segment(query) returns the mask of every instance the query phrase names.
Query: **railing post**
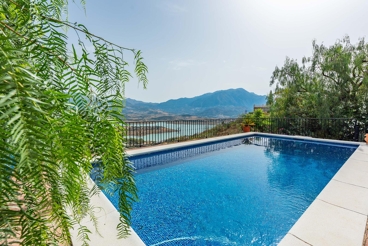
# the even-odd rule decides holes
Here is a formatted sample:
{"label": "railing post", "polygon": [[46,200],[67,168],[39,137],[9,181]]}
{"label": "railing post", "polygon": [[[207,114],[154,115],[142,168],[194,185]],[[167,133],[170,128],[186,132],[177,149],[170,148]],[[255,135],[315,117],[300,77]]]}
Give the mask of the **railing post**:
{"label": "railing post", "polygon": [[356,121],[358,120],[355,120],[354,127],[354,136],[353,141],[358,141],[359,139],[359,129],[360,127],[358,122]]}

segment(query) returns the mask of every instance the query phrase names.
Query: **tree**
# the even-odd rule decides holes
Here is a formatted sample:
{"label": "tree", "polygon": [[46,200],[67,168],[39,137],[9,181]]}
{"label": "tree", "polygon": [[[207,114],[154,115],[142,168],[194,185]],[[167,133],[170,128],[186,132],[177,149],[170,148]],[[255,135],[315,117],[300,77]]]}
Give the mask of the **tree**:
{"label": "tree", "polygon": [[242,121],[241,125],[249,125],[254,127],[255,129],[255,131],[260,131],[260,132],[264,131],[265,126],[268,124],[270,119],[269,118],[268,114],[264,113],[262,109],[257,109],[253,112],[252,112],[245,114],[240,115],[240,117]]}
{"label": "tree", "polygon": [[[2,0],[0,6],[0,208],[0,244],[5,245],[18,242],[24,245],[46,245],[70,242],[69,228],[80,224],[82,218],[89,216],[94,222],[93,209],[89,203],[90,196],[98,191],[96,187],[89,189],[86,184],[94,160],[98,160],[102,174],[99,180],[99,187],[112,192],[116,191],[120,194],[119,207],[121,216],[118,228],[118,236],[123,237],[127,235],[132,204],[137,198],[132,165],[128,162],[124,150],[125,129],[122,115],[124,84],[132,76],[126,69],[127,63],[123,58],[124,52],[134,52],[135,74],[145,87],[147,83],[147,68],[143,62],[141,52],[114,44],[89,32],[83,25],[68,22],[65,17],[69,0]],[[63,30],[66,27],[75,31],[79,36],[78,44],[68,45],[68,37]],[[79,226],[79,236],[87,244],[89,231],[85,227]],[[82,37],[95,48],[92,53],[87,50]]]}
{"label": "tree", "polygon": [[276,85],[275,91],[268,96],[268,104],[272,106],[271,112],[274,116],[289,117],[348,118],[362,119],[367,113],[368,77],[368,46],[362,38],[356,45],[352,45],[347,35],[333,45],[327,48],[324,44],[318,45],[314,40],[313,45],[313,53],[311,57],[304,57],[300,65],[296,60],[287,58],[283,67],[281,68],[276,67],[271,78],[271,85]]}

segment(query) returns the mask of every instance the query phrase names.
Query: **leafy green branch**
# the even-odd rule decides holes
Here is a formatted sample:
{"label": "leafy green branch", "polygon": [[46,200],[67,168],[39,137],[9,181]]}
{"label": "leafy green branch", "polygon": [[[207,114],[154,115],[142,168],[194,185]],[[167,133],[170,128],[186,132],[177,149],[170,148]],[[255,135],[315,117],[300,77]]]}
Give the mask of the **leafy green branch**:
{"label": "leafy green branch", "polygon": [[[134,70],[139,81],[146,87],[148,71],[140,52],[117,45],[89,32],[83,25],[72,24],[61,18],[67,9],[68,0],[37,0],[33,1],[19,0],[4,0],[0,6],[0,244],[7,245],[18,243],[25,245],[44,245],[64,243],[70,243],[70,228],[79,226],[78,236],[87,244],[89,230],[81,224],[82,219],[88,217],[96,224],[93,208],[90,204],[90,196],[95,193],[97,187],[89,188],[87,184],[88,176],[93,168],[92,161],[98,157],[102,177],[99,184],[101,189],[110,189],[119,193],[119,209],[121,216],[118,228],[118,237],[125,237],[129,231],[130,215],[133,202],[138,200],[133,175],[134,169],[125,154],[125,132],[122,112],[124,96],[124,84],[132,77],[125,67],[129,64],[123,59],[123,50],[133,52],[135,65]],[[78,40],[79,50],[73,43],[69,51],[68,36],[62,31],[65,26],[85,35],[88,41],[92,43],[94,50],[91,55],[82,41]]]}

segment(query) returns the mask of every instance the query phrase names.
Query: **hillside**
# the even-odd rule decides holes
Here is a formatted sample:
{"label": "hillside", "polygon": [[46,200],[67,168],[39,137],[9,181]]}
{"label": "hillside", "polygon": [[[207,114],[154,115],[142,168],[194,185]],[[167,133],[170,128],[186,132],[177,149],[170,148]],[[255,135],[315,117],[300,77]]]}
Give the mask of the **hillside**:
{"label": "hillside", "polygon": [[123,110],[127,120],[140,120],[144,119],[159,120],[189,119],[206,118],[223,118],[236,117],[247,110],[248,112],[253,110],[253,104],[260,105],[266,103],[266,97],[249,92],[241,88],[235,89],[223,90],[205,94],[191,98],[186,98],[172,99],[162,103],[148,103],[126,98],[126,108]]}

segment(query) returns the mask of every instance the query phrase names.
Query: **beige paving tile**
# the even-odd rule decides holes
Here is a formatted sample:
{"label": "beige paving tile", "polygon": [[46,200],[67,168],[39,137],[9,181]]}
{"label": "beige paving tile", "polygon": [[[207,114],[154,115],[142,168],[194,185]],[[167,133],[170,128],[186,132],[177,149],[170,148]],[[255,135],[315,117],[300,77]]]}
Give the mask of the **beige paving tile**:
{"label": "beige paving tile", "polygon": [[[89,244],[90,246],[111,245],[122,245],[126,246],[145,245],[136,233],[131,229],[131,234],[128,238],[124,239],[117,239],[117,231],[116,227],[119,222],[119,213],[112,204],[101,191],[99,193],[91,197],[91,205],[94,206],[94,214],[97,219],[97,227],[98,231],[101,235],[97,233],[92,221],[89,217],[83,219],[81,223],[83,226],[87,226],[91,233],[88,235],[90,239]],[[71,233],[73,244],[73,246],[78,246],[83,244],[78,238],[78,231],[72,228]],[[88,177],[88,188],[92,188],[94,186],[94,182]]]}
{"label": "beige paving tile", "polygon": [[368,144],[363,144],[365,145],[361,145],[357,148],[356,152],[358,153],[362,153],[368,155]]}
{"label": "beige paving tile", "polygon": [[355,151],[351,157],[348,159],[353,159],[363,161],[368,162],[368,155],[365,153],[363,153],[359,151]]}
{"label": "beige paving tile", "polygon": [[349,159],[341,168],[332,179],[347,183],[368,188],[368,162],[356,160],[354,159]]}
{"label": "beige paving tile", "polygon": [[94,206],[94,212],[96,217],[98,218],[102,216],[104,216],[116,210],[112,203],[108,200],[101,190],[98,194],[91,197],[90,204]]}
{"label": "beige paving tile", "polygon": [[340,182],[335,180],[331,180],[328,184],[318,196],[317,199],[319,199],[332,204],[366,215],[368,215],[368,188],[364,188],[349,184]]}
{"label": "beige paving tile", "polygon": [[319,200],[315,200],[291,229],[289,233],[312,245],[319,246],[336,246],[340,245],[357,246],[361,246],[363,239],[364,231],[367,217],[363,215],[329,204]]}
{"label": "beige paving tile", "polygon": [[[99,192],[92,196],[90,202],[90,203],[94,208],[94,213],[97,218],[105,215],[111,212],[116,211],[115,207],[112,204],[107,198],[104,194],[103,192],[98,189]],[[88,188],[91,189],[95,186],[95,184],[92,180],[92,179],[88,177]]]}
{"label": "beige paving tile", "polygon": [[[363,172],[368,172],[368,161],[355,159],[354,156],[350,156],[352,157],[348,159],[344,165],[345,166],[353,168],[356,170]],[[366,154],[362,154],[360,155],[364,155]]]}
{"label": "beige paving tile", "polygon": [[278,245],[279,246],[308,246],[311,244],[307,244],[306,242],[304,242],[301,240],[290,234],[287,234],[281,241]]}
{"label": "beige paving tile", "polygon": [[[137,235],[134,231],[131,231],[131,235],[127,238],[123,239],[117,239],[117,231],[116,227],[119,222],[119,214],[116,210],[98,219],[98,230],[101,235],[97,234],[93,226],[92,222],[85,222],[84,225],[92,232],[89,235],[90,240],[89,245],[92,246],[97,246],[112,245],[116,246],[120,245],[125,246],[143,246],[145,245],[141,239]],[[76,229],[71,231],[72,236],[73,246],[79,246],[83,243],[77,239],[77,233]]]}

